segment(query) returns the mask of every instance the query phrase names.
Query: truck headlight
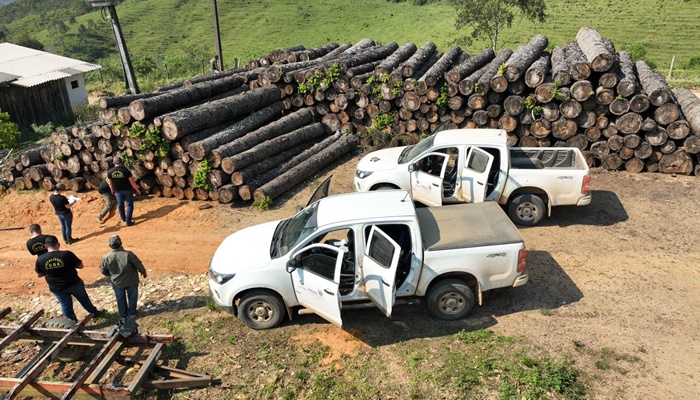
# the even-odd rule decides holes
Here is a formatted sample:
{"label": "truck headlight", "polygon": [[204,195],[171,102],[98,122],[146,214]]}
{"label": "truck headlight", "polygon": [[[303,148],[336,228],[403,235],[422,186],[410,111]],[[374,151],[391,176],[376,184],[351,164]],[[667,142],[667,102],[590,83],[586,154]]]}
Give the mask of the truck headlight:
{"label": "truck headlight", "polygon": [[356,170],[356,177],[360,178],[358,179],[363,179],[371,175],[373,173],[370,171],[366,171]]}
{"label": "truck headlight", "polygon": [[226,274],[218,273],[212,270],[209,270],[209,278],[214,281],[221,285],[225,284],[235,276],[235,274]]}

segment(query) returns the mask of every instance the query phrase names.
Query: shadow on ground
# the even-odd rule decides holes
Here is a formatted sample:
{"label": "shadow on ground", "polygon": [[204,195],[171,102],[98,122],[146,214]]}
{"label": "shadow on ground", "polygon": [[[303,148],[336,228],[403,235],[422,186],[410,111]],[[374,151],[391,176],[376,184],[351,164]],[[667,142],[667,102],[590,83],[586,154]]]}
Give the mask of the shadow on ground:
{"label": "shadow on ground", "polygon": [[569,206],[553,207],[551,217],[545,218],[541,225],[544,226],[562,226],[579,225],[610,226],[628,220],[629,217],[622,203],[614,192],[601,190],[592,190],[592,202],[586,206]]}

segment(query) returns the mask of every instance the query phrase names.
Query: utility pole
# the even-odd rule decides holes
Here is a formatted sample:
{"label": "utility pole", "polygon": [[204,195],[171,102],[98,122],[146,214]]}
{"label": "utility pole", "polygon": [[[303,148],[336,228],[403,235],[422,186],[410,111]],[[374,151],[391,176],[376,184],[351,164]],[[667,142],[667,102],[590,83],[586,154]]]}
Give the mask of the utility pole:
{"label": "utility pole", "polygon": [[221,45],[219,23],[218,15],[217,0],[212,0],[213,4],[213,13],[215,33],[216,45],[216,49],[218,57],[218,70],[223,71],[224,64]]}
{"label": "utility pole", "polygon": [[112,1],[108,0],[85,0],[94,7],[102,7],[107,8],[112,29],[114,34],[122,65],[125,82],[131,94],[139,94],[139,89],[134,72],[123,35],[121,29],[115,7]]}

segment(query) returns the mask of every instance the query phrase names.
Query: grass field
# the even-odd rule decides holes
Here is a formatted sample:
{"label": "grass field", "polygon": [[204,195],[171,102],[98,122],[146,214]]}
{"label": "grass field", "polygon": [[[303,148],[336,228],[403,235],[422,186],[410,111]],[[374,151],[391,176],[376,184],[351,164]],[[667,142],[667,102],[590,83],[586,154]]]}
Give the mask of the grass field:
{"label": "grass field", "polygon": [[[383,0],[360,0],[353,2],[342,0],[319,0],[310,2],[299,0],[219,0],[218,7],[224,58],[227,67],[231,67],[235,57],[243,62],[264,55],[275,49],[301,44],[312,47],[332,42],[354,42],[367,37],[381,43],[396,42],[400,44],[412,42],[419,46],[428,41],[433,41],[445,52],[460,35],[454,28],[454,13],[452,7],[442,2],[419,7],[408,1],[399,3]],[[700,71],[683,71],[683,66],[694,56],[700,56],[700,0],[685,0],[619,2],[611,0],[551,0],[547,2],[549,19],[544,23],[517,22],[502,33],[500,46],[514,49],[536,34],[548,35],[551,45],[562,45],[574,38],[580,26],[589,25],[614,41],[618,50],[640,45],[647,50],[645,59],[656,64],[659,71],[667,75],[671,60],[675,56],[675,75],[686,81],[700,81]],[[215,44],[211,2],[188,0],[129,0],[116,7],[132,58],[178,56],[197,59],[204,65],[215,52]],[[96,12],[77,19],[69,28],[74,31],[89,18],[100,24],[107,24]],[[487,46],[485,41],[462,47],[473,54]],[[39,40],[51,42],[50,34],[46,31],[37,35]]]}

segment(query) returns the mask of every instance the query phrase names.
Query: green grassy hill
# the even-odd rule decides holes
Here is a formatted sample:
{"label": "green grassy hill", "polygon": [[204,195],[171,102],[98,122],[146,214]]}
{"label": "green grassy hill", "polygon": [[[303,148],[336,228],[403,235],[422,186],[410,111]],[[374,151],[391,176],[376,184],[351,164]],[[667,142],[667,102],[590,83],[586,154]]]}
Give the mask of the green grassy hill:
{"label": "green grassy hill", "polygon": [[[400,44],[412,42],[419,46],[428,41],[434,41],[442,51],[447,50],[460,34],[454,29],[454,11],[449,5],[440,2],[418,7],[411,1],[396,3],[384,0],[359,0],[352,2],[344,0],[219,0],[219,15],[224,57],[227,67],[232,67],[234,58],[246,61],[266,54],[271,50],[301,44],[310,48],[330,42],[354,42],[369,37],[381,43],[395,41]],[[549,19],[544,23],[518,22],[502,33],[501,46],[514,48],[539,33],[548,36],[552,45],[562,45],[574,38],[581,25],[592,26],[604,36],[613,40],[618,50],[635,46],[647,49],[645,59],[657,65],[657,69],[666,74],[674,55],[676,68],[680,68],[694,56],[700,56],[700,0],[681,0],[621,2],[610,0],[551,0],[547,2]],[[159,64],[167,58],[204,64],[215,52],[215,45],[211,2],[188,0],[128,0],[116,6],[132,58],[136,60],[148,58]],[[77,39],[80,25],[86,26],[91,19],[106,42],[113,46],[111,32],[99,12],[93,12],[65,25]],[[50,49],[59,41],[55,31],[44,31],[34,35]],[[677,71],[685,80],[700,81],[700,72]],[[483,42],[466,47],[466,51],[476,52],[488,45]],[[8,30],[21,29],[22,20],[8,24]],[[89,60],[107,65],[107,60]]]}

